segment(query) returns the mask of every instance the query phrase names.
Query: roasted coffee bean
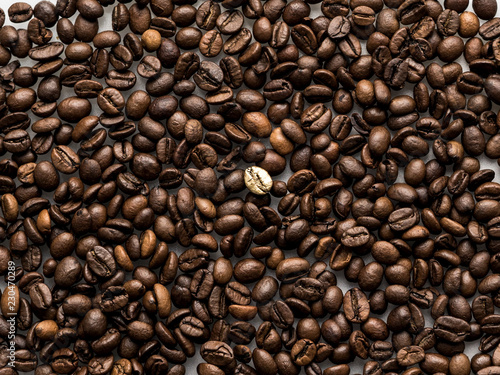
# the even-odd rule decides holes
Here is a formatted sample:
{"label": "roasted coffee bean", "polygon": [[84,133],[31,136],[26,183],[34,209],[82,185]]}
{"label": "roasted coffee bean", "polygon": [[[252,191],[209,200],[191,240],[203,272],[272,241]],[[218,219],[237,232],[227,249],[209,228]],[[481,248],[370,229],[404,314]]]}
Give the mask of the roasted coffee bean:
{"label": "roasted coffee bean", "polygon": [[360,323],[367,320],[370,312],[370,307],[368,301],[365,294],[358,288],[354,288],[346,292],[343,303],[345,308],[346,318],[351,321]]}
{"label": "roasted coffee bean", "polygon": [[233,361],[234,357],[233,351],[228,345],[223,342],[217,341],[208,341],[203,344],[200,350],[200,353],[204,360],[211,364],[220,366],[224,366],[229,364]]}
{"label": "roasted coffee bean", "polygon": [[420,346],[410,346],[402,348],[398,351],[397,356],[397,360],[400,365],[405,366],[410,366],[418,363],[424,360],[425,356],[425,350]]}
{"label": "roasted coffee bean", "polygon": [[350,22],[349,21],[346,17],[341,16],[337,16],[333,18],[328,27],[328,35],[333,39],[340,39],[344,37],[349,33],[351,26]]}
{"label": "roasted coffee bean", "polygon": [[62,145],[57,147],[52,150],[51,155],[52,162],[58,171],[67,174],[73,173],[79,168],[80,162],[78,155],[72,150],[67,146]]}
{"label": "roasted coffee bean", "polygon": [[223,79],[223,73],[221,69],[217,64],[207,61],[203,61],[200,65],[198,70],[193,77],[195,81],[199,88],[206,91],[216,91],[221,87]]}
{"label": "roasted coffee bean", "polygon": [[28,4],[24,2],[16,2],[11,5],[8,9],[8,15],[11,22],[18,23],[24,22],[30,19],[33,15],[33,11],[32,7]]}
{"label": "roasted coffee bean", "polygon": [[435,322],[434,327],[435,332],[438,337],[450,342],[461,342],[470,331],[470,325],[466,322],[461,319],[449,316],[443,316],[438,318]]}
{"label": "roasted coffee bean", "polygon": [[113,275],[116,271],[116,263],[112,256],[110,252],[103,247],[97,246],[87,253],[86,259],[88,263],[90,269],[99,277],[108,277]]}

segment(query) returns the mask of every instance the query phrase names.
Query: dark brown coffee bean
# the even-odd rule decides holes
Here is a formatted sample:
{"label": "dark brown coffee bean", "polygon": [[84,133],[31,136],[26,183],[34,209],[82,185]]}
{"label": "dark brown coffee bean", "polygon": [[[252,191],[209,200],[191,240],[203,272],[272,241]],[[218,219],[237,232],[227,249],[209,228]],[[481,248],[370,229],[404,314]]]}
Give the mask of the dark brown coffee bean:
{"label": "dark brown coffee bean", "polygon": [[234,355],[232,349],[226,344],[222,342],[218,341],[208,341],[201,346],[200,352],[204,360],[211,364],[216,365],[222,366],[227,365],[234,359]]}
{"label": "dark brown coffee bean", "polygon": [[466,322],[460,319],[449,316],[443,316],[436,319],[434,327],[435,332],[437,336],[447,341],[452,342],[460,342],[464,339],[466,334],[470,331],[470,325]]}
{"label": "dark brown coffee bean", "polygon": [[420,346],[409,346],[403,348],[398,351],[397,356],[398,363],[403,366],[410,366],[420,362],[424,360],[425,356],[424,349]]}
{"label": "dark brown coffee bean", "polygon": [[32,7],[28,4],[24,2],[16,2],[11,5],[8,9],[8,15],[11,22],[15,23],[19,23],[24,22],[30,19],[33,15],[33,11]]}
{"label": "dark brown coffee bean", "polygon": [[367,299],[365,294],[358,288],[354,288],[346,292],[344,296],[344,305],[346,317],[349,321],[361,323],[367,321],[370,310],[370,307]]}
{"label": "dark brown coffee bean", "polygon": [[418,0],[407,0],[401,4],[397,10],[397,14],[402,24],[409,24],[418,21],[424,15],[426,11],[425,9],[425,5],[422,1]]}
{"label": "dark brown coffee bean", "polygon": [[58,146],[52,150],[51,156],[52,162],[58,171],[67,174],[75,172],[79,168],[80,162],[78,155],[72,150],[66,146]]}
{"label": "dark brown coffee bean", "polygon": [[346,17],[341,16],[337,16],[333,18],[328,27],[328,32],[329,36],[333,39],[340,39],[344,37],[349,33],[351,26],[350,22],[349,21]]}
{"label": "dark brown coffee bean", "polygon": [[102,247],[93,247],[95,248],[87,253],[87,261],[91,270],[99,277],[108,277],[113,275],[116,271],[116,265],[115,261],[109,251]]}

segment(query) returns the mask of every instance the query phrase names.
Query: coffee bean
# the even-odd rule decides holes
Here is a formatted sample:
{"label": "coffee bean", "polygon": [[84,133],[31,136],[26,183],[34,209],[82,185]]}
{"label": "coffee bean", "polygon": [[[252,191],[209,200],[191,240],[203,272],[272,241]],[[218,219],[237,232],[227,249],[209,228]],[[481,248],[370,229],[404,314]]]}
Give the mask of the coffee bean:
{"label": "coffee bean", "polygon": [[472,2],[472,3],[474,11],[478,16],[480,18],[486,20],[492,19],[495,15],[497,10],[497,6],[496,2],[480,0],[476,0]]}
{"label": "coffee bean", "polygon": [[370,307],[367,299],[365,294],[358,288],[354,288],[346,292],[344,296],[344,305],[345,309],[346,317],[349,321],[356,322],[360,323],[366,321],[370,312]]}
{"label": "coffee bean", "polygon": [[226,344],[222,342],[218,341],[208,341],[203,344],[200,350],[200,353],[204,360],[211,364],[216,365],[222,366],[227,365],[233,360],[234,355],[232,349]]}
{"label": "coffee bean", "polygon": [[271,190],[272,184],[272,180],[268,173],[265,169],[258,167],[252,167],[245,170],[244,179],[245,184],[248,189],[253,193],[259,195],[265,194]]}
{"label": "coffee bean", "polygon": [[403,366],[410,366],[418,363],[424,360],[425,356],[425,352],[421,346],[409,346],[402,349],[398,351],[397,356],[398,363]]}
{"label": "coffee bean", "polygon": [[244,18],[242,13],[239,11],[227,11],[222,13],[217,17],[216,21],[216,25],[219,30],[222,34],[229,35],[235,34],[243,25]]}
{"label": "coffee bean", "polygon": [[300,366],[304,366],[312,362],[317,352],[316,344],[310,340],[306,339],[302,339],[297,341],[297,342],[292,348],[291,353],[292,359],[294,363]]}
{"label": "coffee bean", "polygon": [[349,20],[345,17],[341,16],[337,16],[333,18],[328,27],[328,32],[329,36],[333,39],[339,39],[344,37],[349,33],[351,26]]}
{"label": "coffee bean", "polygon": [[460,319],[449,316],[443,316],[436,319],[434,328],[437,336],[447,341],[454,342],[461,342],[467,333],[470,332],[470,327],[468,323]]}
{"label": "coffee bean", "polygon": [[88,252],[86,258],[90,268],[98,277],[108,277],[113,275],[116,271],[116,265],[114,260],[109,252],[104,248],[98,246]]}
{"label": "coffee bean", "polygon": [[216,24],[216,21],[220,14],[221,13],[220,6],[216,3],[209,1],[203,3],[198,9],[196,15],[196,24],[201,28],[205,30],[210,30],[214,28]]}
{"label": "coffee bean", "polygon": [[200,40],[200,44],[199,45],[200,51],[204,56],[209,57],[214,57],[218,55],[221,51],[223,47],[223,41],[221,35],[217,30],[211,30],[204,34]]}
{"label": "coffee bean", "polygon": [[78,169],[79,165],[79,157],[69,147],[61,145],[57,147],[52,150],[51,156],[52,162],[56,168],[62,173],[69,174],[74,172]]}
{"label": "coffee bean", "polygon": [[193,77],[196,83],[202,90],[209,91],[214,91],[219,89],[222,83],[223,79],[223,73],[221,69],[217,64],[207,61],[203,61],[200,65],[198,70]]}
{"label": "coffee bean", "polygon": [[11,22],[18,23],[24,22],[30,19],[33,15],[33,11],[32,7],[28,4],[24,2],[16,2],[11,5],[8,9],[8,15]]}
{"label": "coffee bean", "polygon": [[284,329],[290,327],[293,323],[294,315],[290,308],[282,301],[278,301],[272,304],[271,311],[271,318],[274,324],[278,327]]}
{"label": "coffee bean", "polygon": [[310,278],[304,278],[295,282],[293,291],[295,296],[296,296],[300,299],[308,301],[316,301],[322,298],[325,294],[325,290],[321,282],[318,280]]}

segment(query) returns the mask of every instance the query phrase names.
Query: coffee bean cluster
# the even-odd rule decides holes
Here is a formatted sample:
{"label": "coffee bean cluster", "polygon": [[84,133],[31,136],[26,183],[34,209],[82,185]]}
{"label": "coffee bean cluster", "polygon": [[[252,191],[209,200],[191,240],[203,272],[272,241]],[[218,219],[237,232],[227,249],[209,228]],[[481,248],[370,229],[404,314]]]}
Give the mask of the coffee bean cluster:
{"label": "coffee bean cluster", "polygon": [[[500,154],[500,26],[496,0],[328,0],[59,0],[9,4],[0,16],[0,274],[13,283],[0,298],[0,375],[24,373],[87,375],[232,375],[346,375],[359,370],[364,374],[500,375],[500,184],[494,181]],[[16,320],[17,335],[9,339],[11,316]],[[9,348],[14,344],[15,356],[12,367]],[[110,26],[102,20],[111,14]]]}

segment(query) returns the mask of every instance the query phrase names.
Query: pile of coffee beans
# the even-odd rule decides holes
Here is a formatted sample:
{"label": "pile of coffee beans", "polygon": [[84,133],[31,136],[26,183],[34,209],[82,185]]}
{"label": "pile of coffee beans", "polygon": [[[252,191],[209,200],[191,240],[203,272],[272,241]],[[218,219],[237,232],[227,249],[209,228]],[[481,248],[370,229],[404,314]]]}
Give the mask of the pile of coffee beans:
{"label": "pile of coffee beans", "polygon": [[341,375],[500,374],[500,183],[495,181],[500,162],[500,25],[495,0],[81,0],[41,1],[36,4],[4,2],[0,15],[0,274],[6,283],[0,299],[0,375],[24,373],[87,375],[230,375]]}

